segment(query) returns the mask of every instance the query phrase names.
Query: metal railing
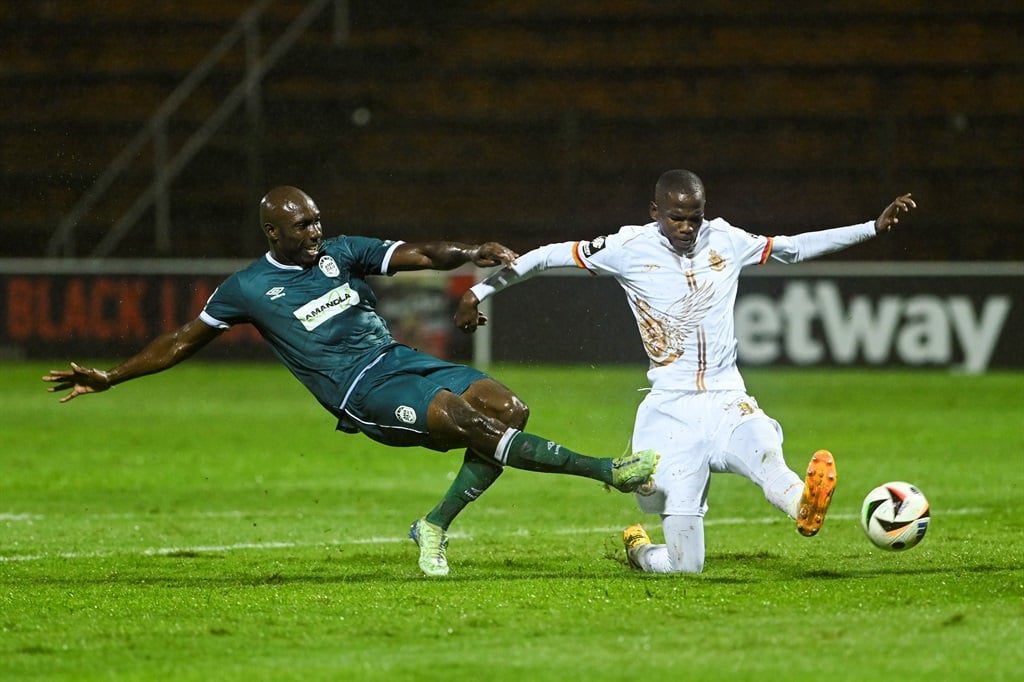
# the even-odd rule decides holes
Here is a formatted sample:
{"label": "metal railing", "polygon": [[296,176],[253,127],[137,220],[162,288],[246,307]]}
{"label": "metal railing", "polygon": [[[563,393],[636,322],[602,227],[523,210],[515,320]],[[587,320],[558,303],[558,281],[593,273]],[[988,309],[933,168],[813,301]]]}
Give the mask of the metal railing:
{"label": "metal railing", "polygon": [[[165,253],[170,250],[170,184],[203,148],[225,122],[245,102],[251,123],[261,117],[260,89],[263,77],[291,48],[317,17],[330,5],[335,8],[332,37],[335,46],[347,41],[349,31],[348,0],[312,0],[261,57],[259,53],[259,21],[274,0],[258,0],[239,19],[186,78],[174,90],[140,130],[113,160],[59,223],[46,248],[46,256],[75,257],[77,226],[132,166],[134,159],[150,144],[153,150],[153,179],[90,252],[91,257],[109,256],[149,210],[155,209],[155,245],[158,252]],[[214,71],[240,41],[244,41],[246,71],[241,80],[202,124],[172,156],[168,149],[168,128],[172,118],[186,100]]]}

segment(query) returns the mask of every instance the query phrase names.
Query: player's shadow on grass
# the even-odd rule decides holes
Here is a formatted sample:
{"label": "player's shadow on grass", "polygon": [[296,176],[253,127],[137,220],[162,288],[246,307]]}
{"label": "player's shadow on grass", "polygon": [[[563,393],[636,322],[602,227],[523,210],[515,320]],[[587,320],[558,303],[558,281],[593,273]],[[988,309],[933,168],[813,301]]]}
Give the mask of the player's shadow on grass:
{"label": "player's shadow on grass", "polygon": [[[832,570],[828,569],[803,570],[766,565],[738,568],[736,574],[724,564],[701,574],[661,574],[643,573],[624,566],[621,575],[610,575],[605,571],[581,570],[579,566],[540,569],[517,565],[510,566],[503,562],[468,562],[444,579],[424,577],[415,567],[393,567],[383,570],[361,566],[355,571],[335,574],[291,572],[227,576],[183,576],[169,575],[157,570],[146,570],[92,577],[57,575],[39,575],[25,579],[2,581],[11,584],[21,582],[39,585],[64,585],[71,586],[120,584],[159,588],[192,589],[303,585],[339,586],[349,584],[387,584],[431,583],[439,585],[457,583],[540,581],[563,582],[568,579],[599,582],[617,578],[644,580],[674,580],[721,585],[758,584],[771,581],[838,580],[863,579],[896,575],[911,576],[953,574],[956,570],[942,567]],[[1019,566],[985,565],[970,568],[972,573],[993,573],[1012,570],[1019,570]]]}
{"label": "player's shadow on grass", "polygon": [[[889,566],[869,569],[852,569],[842,570],[820,569],[800,571],[795,569],[791,574],[798,579],[832,579],[871,578],[897,575],[902,576],[915,576],[953,574],[959,572],[958,569],[938,567],[895,567]],[[970,573],[992,573],[1009,570],[1019,570],[1020,566],[1008,566],[982,565],[984,566],[970,566]]]}
{"label": "player's shadow on grass", "polygon": [[[956,574],[958,569],[938,566],[901,566],[891,564],[838,568],[809,567],[787,555],[765,551],[751,552],[721,552],[708,555],[707,565],[703,574],[646,574],[631,568],[620,550],[592,559],[554,555],[543,557],[463,557],[445,579],[428,578],[420,573],[412,556],[354,556],[348,559],[333,556],[312,565],[304,558],[300,564],[263,572],[258,565],[250,564],[244,572],[233,568],[233,575],[223,575],[216,566],[226,555],[213,552],[183,551],[148,557],[145,562],[111,568],[92,577],[75,576],[60,572],[37,574],[29,578],[0,581],[10,584],[17,582],[57,585],[114,584],[191,588],[276,585],[328,585],[427,582],[458,582],[550,580],[604,580],[611,578],[687,580],[718,584],[749,584],[783,580],[851,580],[898,575],[913,576]],[[991,573],[1020,570],[1020,564],[970,566],[971,573]],[[618,564],[611,572],[603,559]],[[204,575],[196,575],[197,571],[210,571]],[[174,562],[173,569],[164,562]]]}

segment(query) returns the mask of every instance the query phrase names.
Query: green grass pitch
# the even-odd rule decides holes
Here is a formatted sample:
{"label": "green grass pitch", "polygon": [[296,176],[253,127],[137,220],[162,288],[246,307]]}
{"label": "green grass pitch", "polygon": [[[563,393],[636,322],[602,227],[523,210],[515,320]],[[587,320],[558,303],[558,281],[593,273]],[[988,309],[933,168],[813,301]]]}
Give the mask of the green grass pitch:
{"label": "green grass pitch", "polygon": [[[334,433],[332,419],[276,364],[208,364],[196,359],[172,371],[60,406],[38,378],[54,364],[6,362],[0,372],[0,680],[25,680],[533,680],[1012,680],[1024,669],[1024,378],[1014,372],[967,376],[935,371],[747,370],[748,389],[785,428],[787,461],[798,472],[817,447],[836,453],[840,481],[829,516],[819,536],[805,540],[745,479],[723,475],[713,479],[707,523],[707,564],[702,576],[641,575],[624,566],[620,529],[641,520],[660,538],[657,519],[640,515],[632,498],[583,479],[509,470],[451,529],[449,579],[422,578],[407,525],[430,508],[447,487],[461,454],[383,448],[362,437]],[[624,452],[644,379],[641,368],[500,366],[492,372],[532,406],[530,430],[582,452],[612,456]],[[921,546],[901,554],[874,549],[862,534],[856,515],[867,490],[887,480],[908,480],[920,486],[933,506],[932,524]]]}

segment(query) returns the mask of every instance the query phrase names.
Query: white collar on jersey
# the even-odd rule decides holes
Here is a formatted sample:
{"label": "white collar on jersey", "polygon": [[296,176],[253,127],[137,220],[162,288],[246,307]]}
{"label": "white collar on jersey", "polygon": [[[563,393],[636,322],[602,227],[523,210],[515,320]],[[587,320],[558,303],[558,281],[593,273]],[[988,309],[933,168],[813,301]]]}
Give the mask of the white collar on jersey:
{"label": "white collar on jersey", "polygon": [[273,257],[269,250],[265,255],[266,260],[272,265],[277,268],[285,270],[301,270],[306,269],[301,266],[284,264],[277,261]]}

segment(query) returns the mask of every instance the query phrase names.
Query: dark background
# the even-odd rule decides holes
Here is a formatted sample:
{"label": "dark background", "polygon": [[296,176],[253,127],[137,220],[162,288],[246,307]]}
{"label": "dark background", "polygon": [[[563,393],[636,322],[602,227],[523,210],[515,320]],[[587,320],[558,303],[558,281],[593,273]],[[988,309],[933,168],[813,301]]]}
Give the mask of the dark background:
{"label": "dark background", "polygon": [[[1016,0],[791,3],[542,0],[414,2],[353,0],[326,8],[265,78],[253,98],[225,121],[208,145],[169,184],[169,242],[160,242],[150,209],[110,254],[121,257],[251,257],[263,251],[254,209],[263,193],[274,184],[296,184],[315,196],[329,231],[407,239],[500,240],[521,251],[545,242],[594,236],[646,220],[653,184],[662,170],[685,166],[704,177],[709,213],[757,232],[791,233],[872,219],[898,193],[912,191],[921,206],[890,239],[875,240],[832,258],[862,260],[1024,260],[1024,4]],[[240,1],[10,0],[0,3],[0,258],[45,256],[57,225],[132,137],[252,3]],[[129,170],[84,217],[56,256],[85,256],[154,177],[154,145],[148,144],[132,157]],[[245,50],[240,43],[168,120],[168,151],[172,155],[245,75]],[[260,20],[256,53],[264,54],[308,2],[278,0]],[[333,41],[335,7],[347,8],[345,40]]]}

